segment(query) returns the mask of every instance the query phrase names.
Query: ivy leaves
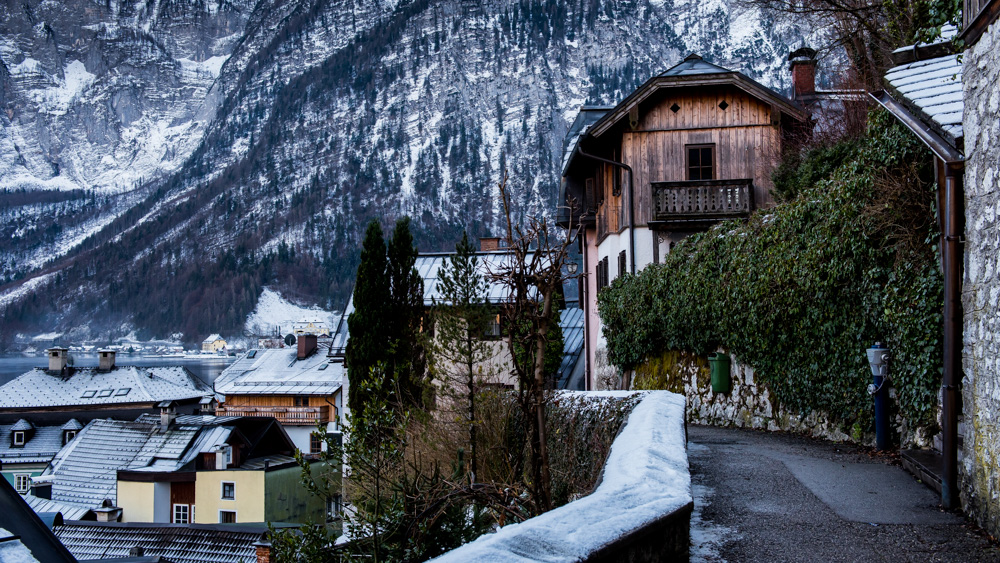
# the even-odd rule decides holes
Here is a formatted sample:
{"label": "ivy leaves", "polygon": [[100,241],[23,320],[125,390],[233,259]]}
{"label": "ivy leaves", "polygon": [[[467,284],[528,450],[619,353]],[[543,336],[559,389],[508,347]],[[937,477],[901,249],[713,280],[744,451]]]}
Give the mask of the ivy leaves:
{"label": "ivy leaves", "polygon": [[869,372],[863,350],[876,341],[887,342],[897,352],[893,368],[899,409],[912,425],[933,425],[941,362],[943,284],[933,246],[933,193],[923,179],[927,171],[914,163],[929,162],[924,148],[885,112],[872,113],[866,138],[805,154],[799,162],[781,172],[798,183],[787,192],[799,194],[785,204],[755,214],[745,223],[727,222],[682,241],[660,265],[650,265],[637,275],[619,278],[597,298],[611,362],[622,369],[631,369],[666,351],[681,350],[703,355],[723,346],[753,368],[779,402],[804,414],[819,408],[844,423],[844,427],[871,422],[871,402],[865,391]]}

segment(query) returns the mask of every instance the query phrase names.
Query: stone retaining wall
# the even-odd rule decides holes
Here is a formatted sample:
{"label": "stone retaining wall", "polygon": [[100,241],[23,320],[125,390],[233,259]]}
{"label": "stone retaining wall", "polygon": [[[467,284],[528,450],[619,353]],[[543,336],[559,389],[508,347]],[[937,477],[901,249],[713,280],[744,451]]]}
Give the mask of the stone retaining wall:
{"label": "stone retaining wall", "polygon": [[[844,428],[836,422],[831,422],[824,412],[816,411],[804,416],[774,405],[766,385],[757,379],[752,368],[739,364],[734,357],[731,372],[732,382],[729,394],[717,394],[712,392],[709,363],[705,357],[683,352],[672,351],[648,361],[637,369],[634,376],[634,384],[637,389],[656,388],[684,394],[688,400],[687,422],[710,425],[741,427],[777,431],[789,431],[835,441],[843,441],[874,445],[874,428]],[[895,423],[895,432],[904,446],[927,447],[931,442],[931,437],[922,429],[911,429],[904,418],[897,416]],[[894,392],[890,390],[890,397],[894,397]]]}
{"label": "stone retaining wall", "polygon": [[994,23],[963,57],[964,127],[966,158],[965,182],[966,244],[965,278],[963,284],[964,330],[963,365],[964,370],[963,393],[965,432],[964,442],[962,498],[965,510],[994,536],[1000,536],[1000,392],[1000,273],[998,261],[1000,254],[1000,151],[1000,58],[1000,23]]}

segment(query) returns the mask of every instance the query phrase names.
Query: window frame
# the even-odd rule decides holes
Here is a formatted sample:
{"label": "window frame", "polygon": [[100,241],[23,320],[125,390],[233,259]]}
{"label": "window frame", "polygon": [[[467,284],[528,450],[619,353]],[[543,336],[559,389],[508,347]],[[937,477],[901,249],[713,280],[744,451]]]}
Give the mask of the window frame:
{"label": "window frame", "polygon": [[26,441],[26,431],[14,431],[12,437],[12,446],[21,446],[25,445]]}
{"label": "window frame", "polygon": [[322,445],[323,441],[316,431],[310,432],[310,454],[317,454],[322,452]]}
{"label": "window frame", "polygon": [[[13,473],[14,481],[14,487],[16,491],[20,494],[26,494],[30,492],[31,481],[31,477],[30,473]],[[23,486],[18,483],[23,480]]]}
{"label": "window frame", "polygon": [[[235,482],[229,481],[221,481],[220,486],[220,500],[235,500]],[[226,495],[226,487],[227,485],[231,486],[231,495],[229,496]]]}
{"label": "window frame", "polygon": [[[192,505],[180,503],[176,503],[172,505],[171,516],[171,523],[184,524],[190,524],[192,519]],[[178,517],[178,509],[183,509],[183,522]]]}
{"label": "window frame", "polygon": [[[691,144],[685,145],[685,176],[688,181],[711,180],[716,179],[717,173],[716,143],[703,143],[701,144]],[[701,154],[699,154],[699,164],[697,167],[699,171],[699,178],[692,178],[691,152],[694,150],[700,151],[705,149],[709,149],[711,162],[709,166],[705,166],[701,163],[700,158]],[[710,177],[707,178],[703,176],[705,168],[708,168]]]}
{"label": "window frame", "polygon": [[[218,512],[218,523],[223,524],[233,524],[238,523],[237,512],[234,508],[233,510],[220,509]],[[227,522],[223,520],[223,514],[232,514],[232,522]]]}

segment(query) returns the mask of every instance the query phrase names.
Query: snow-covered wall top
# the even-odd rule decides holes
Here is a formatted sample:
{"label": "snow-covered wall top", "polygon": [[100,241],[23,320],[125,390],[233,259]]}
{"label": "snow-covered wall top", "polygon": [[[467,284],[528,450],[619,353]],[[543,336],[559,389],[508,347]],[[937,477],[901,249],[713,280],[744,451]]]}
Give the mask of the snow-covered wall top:
{"label": "snow-covered wall top", "polygon": [[692,501],[684,422],[685,400],[683,396],[665,391],[647,392],[631,413],[625,426],[613,445],[606,464],[602,482],[591,495],[521,523],[503,527],[496,534],[489,534],[433,560],[437,562],[504,561],[581,561],[608,545],[682,508]]}

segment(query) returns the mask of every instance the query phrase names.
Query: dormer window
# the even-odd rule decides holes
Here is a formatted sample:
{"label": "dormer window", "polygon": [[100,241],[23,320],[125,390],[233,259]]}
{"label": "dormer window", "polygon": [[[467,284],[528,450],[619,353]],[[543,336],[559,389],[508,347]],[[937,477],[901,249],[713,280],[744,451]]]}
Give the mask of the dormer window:
{"label": "dormer window", "polygon": [[13,431],[12,444],[14,446],[21,446],[25,445],[26,440],[25,431]]}
{"label": "dormer window", "polygon": [[64,433],[63,445],[67,444],[75,438],[77,434],[77,430],[65,430]]}

